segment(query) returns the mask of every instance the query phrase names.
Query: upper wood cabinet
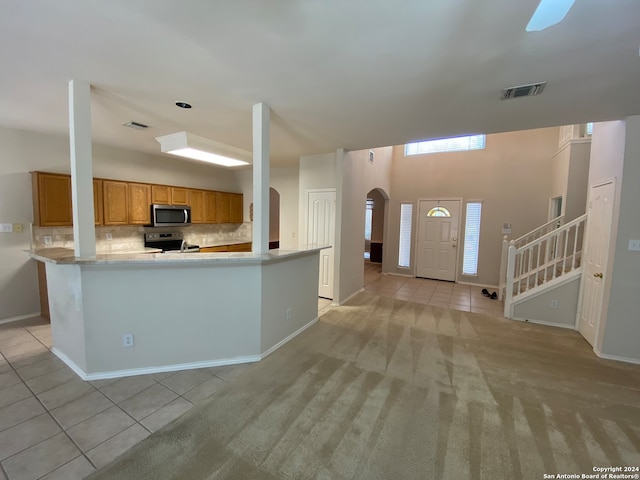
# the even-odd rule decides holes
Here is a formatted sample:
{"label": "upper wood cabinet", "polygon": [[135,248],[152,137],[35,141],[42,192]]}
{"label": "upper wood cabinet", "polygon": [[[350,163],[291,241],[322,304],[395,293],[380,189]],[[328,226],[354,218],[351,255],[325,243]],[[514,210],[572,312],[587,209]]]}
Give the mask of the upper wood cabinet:
{"label": "upper wood cabinet", "polygon": [[151,185],[151,192],[152,204],[160,204],[164,205],[171,204],[171,187],[163,185]]}
{"label": "upper wood cabinet", "polygon": [[151,223],[150,218],[151,192],[151,184],[128,183],[128,223],[133,224],[149,225]]}
{"label": "upper wood cabinet", "polygon": [[127,182],[104,180],[103,183],[104,220],[104,225],[124,225],[128,224],[128,186]]}
{"label": "upper wood cabinet", "polygon": [[[241,223],[243,219],[243,195],[239,194],[164,185],[158,185],[93,178],[93,185],[95,225],[147,225],[151,224],[150,213],[151,203],[160,204],[191,205],[192,223]],[[34,225],[48,227],[73,226],[71,183],[71,175],[40,172],[32,172],[34,216]]]}
{"label": "upper wood cabinet", "polygon": [[230,223],[243,223],[243,194],[230,193]]}
{"label": "upper wood cabinet", "polygon": [[73,218],[72,213],[71,190],[71,176],[45,173],[34,172],[32,176],[34,200],[34,210],[35,224],[41,226],[68,226],[72,225]]}
{"label": "upper wood cabinet", "polygon": [[230,223],[230,194],[223,192],[216,192],[216,211],[217,223]]}
{"label": "upper wood cabinet", "polygon": [[217,197],[216,192],[209,191],[205,191],[204,194],[205,218],[205,223],[217,223],[217,211],[216,207],[217,203],[216,201]]}
{"label": "upper wood cabinet", "polygon": [[103,225],[103,181],[99,179],[94,179],[93,182],[94,208],[94,212],[95,226]]}
{"label": "upper wood cabinet", "polygon": [[186,188],[178,187],[171,187],[171,205],[189,205],[189,197],[188,192],[190,191]]}
{"label": "upper wood cabinet", "polygon": [[204,191],[200,190],[189,190],[189,202],[191,209],[191,223],[205,223],[206,216],[205,213],[205,208]]}

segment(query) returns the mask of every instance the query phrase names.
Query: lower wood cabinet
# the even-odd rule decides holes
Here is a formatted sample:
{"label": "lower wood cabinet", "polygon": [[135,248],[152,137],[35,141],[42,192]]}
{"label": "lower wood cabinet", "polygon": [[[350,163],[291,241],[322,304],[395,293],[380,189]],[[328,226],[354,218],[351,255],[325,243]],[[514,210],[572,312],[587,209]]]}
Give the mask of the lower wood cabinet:
{"label": "lower wood cabinet", "polygon": [[201,247],[200,250],[201,253],[206,253],[223,252],[227,252],[228,250],[228,246],[226,245],[222,245],[224,246],[205,247]]}
{"label": "lower wood cabinet", "polygon": [[239,244],[229,245],[228,250],[230,252],[251,252],[252,250],[252,243],[241,243],[243,244]]}
{"label": "lower wood cabinet", "polygon": [[252,248],[252,243],[248,242],[246,243],[214,246],[210,247],[201,247],[200,250],[201,253],[224,252],[251,252]]}

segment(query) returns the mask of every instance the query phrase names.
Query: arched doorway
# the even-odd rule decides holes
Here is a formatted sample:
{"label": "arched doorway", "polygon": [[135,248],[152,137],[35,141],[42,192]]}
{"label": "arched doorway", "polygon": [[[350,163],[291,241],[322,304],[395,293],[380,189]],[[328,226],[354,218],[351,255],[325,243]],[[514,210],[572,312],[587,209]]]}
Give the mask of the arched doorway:
{"label": "arched doorway", "polygon": [[269,249],[275,249],[279,248],[280,240],[280,193],[275,189],[270,186],[269,192],[270,196],[269,201]]}
{"label": "arched doorway", "polygon": [[379,274],[382,270],[382,266],[384,255],[384,240],[386,233],[386,220],[388,200],[388,195],[381,188],[374,188],[366,194],[364,253],[365,269],[365,286],[372,275]]}

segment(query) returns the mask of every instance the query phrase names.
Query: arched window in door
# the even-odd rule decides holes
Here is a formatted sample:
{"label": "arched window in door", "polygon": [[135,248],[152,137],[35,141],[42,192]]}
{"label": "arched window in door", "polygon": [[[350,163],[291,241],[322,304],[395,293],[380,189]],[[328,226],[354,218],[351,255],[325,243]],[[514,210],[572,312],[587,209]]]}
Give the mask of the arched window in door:
{"label": "arched window in door", "polygon": [[449,210],[444,207],[438,206],[432,208],[427,212],[427,216],[430,217],[451,217]]}

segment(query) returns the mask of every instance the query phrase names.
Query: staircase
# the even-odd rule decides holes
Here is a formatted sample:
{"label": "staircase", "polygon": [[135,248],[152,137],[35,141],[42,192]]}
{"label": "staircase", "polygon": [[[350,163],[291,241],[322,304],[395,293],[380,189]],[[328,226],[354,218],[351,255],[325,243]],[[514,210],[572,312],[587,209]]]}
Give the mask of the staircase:
{"label": "staircase", "polygon": [[510,242],[505,238],[503,242],[503,251],[500,276],[501,282],[499,291],[505,307],[504,317],[513,318],[515,305],[549,290],[561,286],[581,275],[580,265],[587,214],[565,224],[563,215],[554,219],[546,224],[523,236]]}

